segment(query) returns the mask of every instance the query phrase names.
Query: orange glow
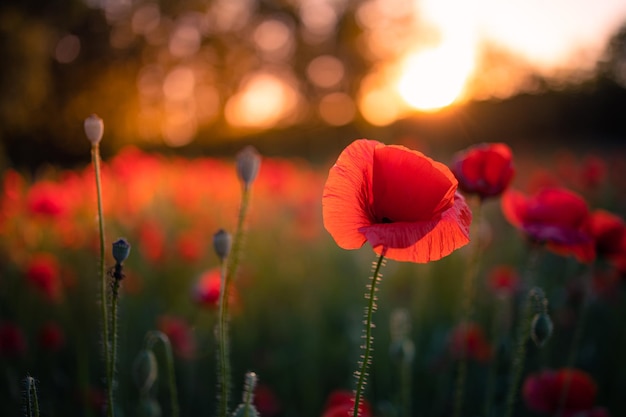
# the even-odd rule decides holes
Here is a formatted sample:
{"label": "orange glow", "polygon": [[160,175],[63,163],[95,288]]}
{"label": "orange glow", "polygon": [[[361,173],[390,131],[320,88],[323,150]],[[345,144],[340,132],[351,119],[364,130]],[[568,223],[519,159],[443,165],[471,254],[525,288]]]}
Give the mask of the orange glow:
{"label": "orange glow", "polygon": [[259,72],[252,75],[244,82],[240,91],[229,99],[225,108],[225,117],[230,124],[237,127],[260,128],[270,127],[284,120],[294,113],[298,105],[299,95],[293,84],[278,76],[269,72]]}

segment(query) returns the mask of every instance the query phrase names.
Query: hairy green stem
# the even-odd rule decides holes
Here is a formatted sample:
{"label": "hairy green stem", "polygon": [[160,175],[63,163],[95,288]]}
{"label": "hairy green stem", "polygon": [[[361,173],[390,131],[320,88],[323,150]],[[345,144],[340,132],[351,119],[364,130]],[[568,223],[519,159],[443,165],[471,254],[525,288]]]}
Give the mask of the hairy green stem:
{"label": "hairy green stem", "polygon": [[175,379],[174,360],[171,344],[169,338],[163,333],[159,331],[153,331],[148,333],[147,342],[147,347],[151,349],[153,344],[157,341],[161,341],[165,352],[166,366],[168,374],[168,379],[170,395],[171,409],[171,417],[179,417],[180,413],[178,395]]}
{"label": "hairy green stem", "polygon": [[25,380],[26,386],[26,413],[28,417],[40,417],[38,398],[35,380],[31,376],[27,376]]}
{"label": "hairy green stem", "polygon": [[461,346],[461,354],[457,376],[453,416],[459,417],[463,406],[468,365],[467,350],[465,335],[467,331],[467,326],[471,321],[473,317],[474,281],[479,269],[480,260],[482,252],[482,243],[480,239],[480,230],[482,199],[480,199],[474,211],[474,230],[476,237],[467,269],[465,271],[462,302],[461,321],[463,340]]}
{"label": "hairy green stem", "polygon": [[359,366],[361,368],[354,373],[357,378],[357,383],[355,393],[355,400],[353,413],[353,417],[359,417],[359,407],[367,376],[367,370],[371,360],[371,353],[373,342],[372,330],[373,326],[373,314],[376,309],[376,285],[381,278],[380,274],[380,270],[383,263],[386,251],[384,249],[375,265],[369,286],[369,291],[365,296],[368,301],[368,305],[366,309],[365,326],[364,331],[365,345],[362,346],[363,350],[362,360]]}
{"label": "hairy green stem", "polygon": [[105,246],[104,217],[102,203],[102,193],[100,167],[100,162],[99,143],[92,144],[91,154],[94,167],[96,183],[100,248],[100,270],[99,268],[101,286],[100,291],[101,316],[102,324],[103,339],[107,384],[108,399],[107,416],[114,417],[113,386],[113,376],[111,372],[111,359],[109,345],[110,341],[108,328],[107,297],[107,284],[105,260]]}
{"label": "hairy green stem", "polygon": [[230,365],[228,347],[228,329],[227,306],[226,306],[228,298],[226,294],[228,290],[226,268],[225,263],[222,261],[221,270],[221,279],[222,283],[221,287],[219,305],[218,342],[220,389],[220,393],[218,409],[218,415],[221,417],[226,417],[228,413],[228,405],[230,386]]}
{"label": "hairy green stem", "polygon": [[218,348],[220,377],[220,396],[218,400],[218,416],[222,417],[226,417],[228,413],[228,406],[230,391],[230,371],[228,329],[229,311],[229,295],[231,283],[236,276],[245,228],[245,222],[249,205],[250,193],[250,186],[244,185],[242,192],[242,199],[238,215],[238,219],[232,248],[229,256],[221,265],[222,282],[220,294],[218,332],[219,344]]}
{"label": "hairy green stem", "polygon": [[111,385],[110,390],[113,394],[115,387],[117,354],[118,336],[118,315],[119,293],[120,283],[118,279],[114,279],[112,285],[112,295],[111,318],[111,342],[110,355],[111,357],[109,367],[109,373],[111,376]]}

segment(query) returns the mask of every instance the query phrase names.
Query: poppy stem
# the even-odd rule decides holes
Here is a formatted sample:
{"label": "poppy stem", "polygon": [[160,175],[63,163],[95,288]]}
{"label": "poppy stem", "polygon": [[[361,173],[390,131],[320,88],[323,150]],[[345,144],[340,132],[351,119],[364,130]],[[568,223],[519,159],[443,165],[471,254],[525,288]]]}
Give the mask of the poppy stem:
{"label": "poppy stem", "polygon": [[244,235],[245,223],[249,205],[251,187],[247,184],[243,186],[242,197],[235,234],[232,247],[230,254],[226,259],[221,261],[221,265],[222,283],[220,292],[218,334],[219,341],[218,352],[220,365],[219,370],[220,386],[218,404],[218,416],[222,417],[226,417],[228,413],[228,404],[230,392],[230,372],[228,331],[229,311],[229,295],[231,282],[235,277],[239,263],[239,259]]}
{"label": "poppy stem", "polygon": [[517,331],[517,343],[513,358],[510,384],[506,400],[506,412],[505,417],[511,417],[514,409],[517,396],[517,390],[523,371],[526,353],[526,344],[530,335],[530,331],[532,306],[532,299],[534,292],[534,280],[535,270],[538,262],[540,246],[533,243],[531,247],[531,252],[529,256],[527,271],[526,284],[529,289],[529,293],[523,299],[518,320],[519,320]]}
{"label": "poppy stem", "polygon": [[380,270],[384,263],[385,249],[383,249],[378,260],[374,265],[371,279],[371,283],[367,286],[369,291],[365,293],[365,297],[368,301],[368,305],[366,309],[364,323],[365,325],[363,338],[365,339],[365,344],[361,346],[364,351],[358,364],[359,369],[354,373],[357,379],[357,383],[355,393],[355,400],[353,413],[353,417],[359,417],[360,413],[359,410],[363,393],[364,387],[366,383],[367,373],[368,368],[371,363],[371,353],[373,342],[372,328],[374,327],[373,322],[373,314],[376,309],[376,285],[382,277]]}
{"label": "poppy stem", "polygon": [[228,299],[226,296],[228,285],[227,280],[226,263],[221,261],[221,287],[219,305],[218,342],[219,381],[218,415],[221,417],[226,417],[228,413],[228,399],[230,388],[230,365],[228,347],[228,325],[227,308],[226,304]]}
{"label": "poppy stem", "polygon": [[27,376],[24,381],[25,385],[26,385],[25,389],[26,391],[25,395],[26,399],[26,405],[25,405],[27,417],[39,417],[40,413],[37,393],[36,382],[34,378],[30,376]]}
{"label": "poppy stem", "polygon": [[111,343],[110,354],[109,373],[111,376],[111,386],[110,390],[113,391],[115,384],[115,379],[117,355],[118,333],[117,327],[118,319],[118,311],[119,297],[120,281],[118,278],[114,278],[112,285],[111,319]]}
{"label": "poppy stem", "polygon": [[108,417],[114,417],[113,388],[113,377],[111,373],[110,341],[109,337],[107,299],[107,285],[105,261],[105,245],[104,222],[102,200],[99,143],[94,143],[91,150],[92,162],[94,166],[96,184],[98,217],[100,245],[100,267],[99,271],[101,284],[100,293],[101,316],[105,362],[105,369],[107,381],[108,402],[107,413]]}
{"label": "poppy stem", "polygon": [[479,200],[474,210],[474,233],[476,237],[472,249],[468,266],[465,271],[463,292],[462,296],[461,329],[464,336],[461,346],[461,356],[457,375],[453,417],[459,417],[463,406],[465,391],[465,385],[467,377],[468,360],[467,355],[467,343],[465,339],[467,332],[467,327],[473,317],[474,289],[474,281],[479,269],[480,262],[482,251],[482,243],[480,239],[481,214],[482,200]]}

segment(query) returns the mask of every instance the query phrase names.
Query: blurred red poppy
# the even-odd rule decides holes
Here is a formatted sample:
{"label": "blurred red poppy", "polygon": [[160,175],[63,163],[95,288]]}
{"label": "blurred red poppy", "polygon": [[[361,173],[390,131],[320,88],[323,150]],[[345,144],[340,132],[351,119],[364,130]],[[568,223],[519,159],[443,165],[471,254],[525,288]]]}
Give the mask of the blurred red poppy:
{"label": "blurred red poppy", "polygon": [[626,225],[622,218],[605,210],[598,209],[592,212],[589,219],[589,231],[595,242],[596,251],[597,255],[610,259],[616,257],[624,256],[626,253]]}
{"label": "blurred red poppy", "polygon": [[59,325],[55,322],[49,321],[42,326],[39,331],[38,338],[39,346],[44,350],[52,352],[55,352],[59,350],[64,346],[65,342],[65,337],[63,331]]}
{"label": "blurred red poppy", "polygon": [[483,143],[471,147],[461,152],[456,155],[451,166],[452,171],[458,180],[460,189],[467,193],[476,194],[482,199],[499,195],[508,187],[511,182],[515,172],[512,159],[512,153],[510,148],[504,143]]}
{"label": "blurred red poppy", "polygon": [[345,249],[359,249],[366,241],[370,243],[376,253],[385,253],[388,258],[397,260],[424,263],[442,258],[469,242],[469,226],[471,222],[471,213],[462,195],[457,192],[458,181],[446,166],[427,157],[421,153],[401,146],[387,146],[377,141],[362,139],[354,142],[345,149],[329,172],[322,199],[324,226],[339,246]]}
{"label": "blurred red poppy", "polygon": [[[355,397],[353,391],[343,390],[336,390],[331,393],[328,398],[324,407],[322,417],[343,417],[351,415],[354,409],[354,405]],[[362,399],[359,409],[359,413],[360,417],[372,417],[372,412],[370,404],[366,401]]]}
{"label": "blurred red poppy", "polygon": [[280,403],[275,393],[267,384],[258,383],[254,391],[254,404],[256,408],[260,415],[268,417],[272,417],[280,413],[281,409]]}
{"label": "blurred red poppy", "polygon": [[21,329],[15,324],[8,322],[0,323],[0,357],[15,357],[20,356],[25,353],[27,346],[25,337]]}
{"label": "blurred red poppy", "polygon": [[508,265],[498,265],[491,269],[488,275],[488,284],[493,291],[500,295],[513,295],[517,289],[520,281],[520,278],[516,270],[512,267]]}
{"label": "blurred red poppy", "polygon": [[175,353],[179,356],[185,359],[191,359],[195,356],[196,350],[196,342],[192,330],[187,322],[180,318],[166,315],[159,317],[157,328],[168,337]]}
{"label": "blurred red poppy", "polygon": [[45,253],[41,253],[33,256],[27,266],[25,274],[27,281],[41,292],[50,301],[54,302],[60,300],[62,293],[61,291],[60,268],[58,261],[53,255]]}
{"label": "blurred red poppy", "polygon": [[482,328],[477,323],[462,323],[454,328],[451,334],[449,349],[453,358],[458,359],[468,358],[480,362],[486,362],[491,358],[492,352],[492,347],[488,342]]}
{"label": "blurred red poppy", "polygon": [[561,254],[573,254],[582,262],[591,262],[595,257],[594,243],[588,229],[589,209],[584,199],[575,193],[563,188],[544,188],[532,196],[528,196],[516,190],[510,190],[504,193],[501,203],[504,216],[513,225],[525,233],[532,241],[546,244],[549,249]]}
{"label": "blurred red poppy", "polygon": [[[529,409],[540,413],[553,414],[562,406],[563,410],[567,412],[575,412],[591,410],[595,402],[597,391],[597,385],[590,375],[583,371],[571,368],[565,368],[558,370],[547,370],[529,375],[526,379],[522,388],[524,401]],[[568,392],[563,396],[565,387]]]}
{"label": "blurred red poppy", "polygon": [[193,295],[194,300],[199,304],[206,307],[217,308],[219,304],[221,289],[221,272],[219,267],[210,270],[202,274],[194,288]]}

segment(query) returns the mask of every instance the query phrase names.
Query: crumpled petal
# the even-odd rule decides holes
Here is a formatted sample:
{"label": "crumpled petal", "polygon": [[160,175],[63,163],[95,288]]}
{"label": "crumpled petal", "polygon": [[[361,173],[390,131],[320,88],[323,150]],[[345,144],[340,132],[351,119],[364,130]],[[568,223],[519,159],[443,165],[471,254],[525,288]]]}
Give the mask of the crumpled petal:
{"label": "crumpled petal", "polygon": [[425,263],[441,259],[469,242],[469,232],[472,216],[463,196],[457,192],[454,199],[454,205],[442,213],[441,218],[425,222],[378,224],[371,225],[360,229],[376,253],[380,254],[385,250],[385,256],[390,259],[419,263]]}

